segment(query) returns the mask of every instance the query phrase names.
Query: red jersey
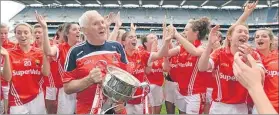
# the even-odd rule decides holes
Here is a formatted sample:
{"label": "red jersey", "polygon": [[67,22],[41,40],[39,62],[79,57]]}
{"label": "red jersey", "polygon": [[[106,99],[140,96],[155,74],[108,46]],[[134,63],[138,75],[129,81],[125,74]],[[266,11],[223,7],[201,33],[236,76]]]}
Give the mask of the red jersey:
{"label": "red jersey", "polygon": [[[237,81],[235,75],[234,77],[233,71],[232,64],[233,66],[234,57],[229,48],[230,47],[226,47],[215,50],[211,55],[209,61],[212,66],[213,70],[213,74],[216,80],[217,86],[218,87],[213,90],[212,99],[213,97],[214,101],[221,102],[229,104],[236,104],[245,103],[247,98],[248,94],[247,90]],[[261,61],[260,57],[258,53],[254,51],[252,55],[259,65],[262,67]]]}
{"label": "red jersey", "polygon": [[[90,71],[94,68],[96,67],[96,63],[100,60],[104,60],[105,61],[110,65],[121,66],[122,62],[127,64],[127,60],[122,46],[117,42],[104,42],[106,43],[100,46],[95,46],[90,44],[86,41],[74,46],[70,49],[65,62],[65,69],[66,71],[63,77],[63,82],[66,83],[71,81],[72,80],[76,80],[81,79],[88,76]],[[90,113],[90,112],[95,95],[97,86],[98,85],[94,84],[79,92],[77,92],[77,104],[76,113],[79,114],[86,114]]]}
{"label": "red jersey", "polygon": [[[15,43],[8,41],[10,40],[4,39],[2,42],[2,47],[8,50],[8,49],[12,49],[15,48]],[[8,86],[8,82],[6,81],[0,76],[1,77],[1,81],[0,94],[1,92],[0,96],[0,100],[2,100],[3,96],[3,92],[2,87],[7,87]],[[0,63],[1,70],[2,72],[2,68],[4,63],[3,56],[1,59],[1,65]]]}
{"label": "red jersey", "polygon": [[[171,57],[170,59],[171,65],[170,76],[175,79],[171,79],[178,83],[180,95],[181,94],[185,96],[202,93],[204,93],[206,92],[205,81],[203,76],[201,76],[201,72],[198,71],[198,69],[197,65],[199,57],[190,55],[183,47],[184,46],[180,46],[180,52],[176,57],[175,55],[176,58]],[[193,44],[197,47],[201,46],[201,42],[196,42]]]}
{"label": "red jersey", "polygon": [[154,84],[160,86],[162,86],[164,82],[163,70],[162,67],[163,69],[162,63],[163,65],[163,59],[159,59],[161,60],[157,60],[153,62],[152,61],[152,65],[151,72],[146,75],[148,80],[150,83],[150,84]]}
{"label": "red jersey", "polygon": [[58,76],[56,72],[56,75],[52,74],[53,79],[55,83],[55,86],[59,88],[62,87],[63,87],[63,83],[62,80],[64,77],[63,78],[64,73],[65,69],[64,71],[64,66],[66,58],[68,52],[71,47],[67,42],[65,42],[58,45],[57,57],[57,61],[53,61],[50,63],[56,65],[57,63],[57,67],[58,69],[56,70],[54,69],[56,68],[52,68],[51,71],[55,71],[59,70],[58,71],[59,75]]}
{"label": "red jersey", "polygon": [[[132,56],[127,56],[128,62],[129,60],[128,66],[129,72],[141,82],[143,82],[147,80],[145,74],[145,68],[146,68],[150,57],[150,53],[146,51],[143,50],[139,51],[141,50],[136,50],[133,54]],[[141,98],[138,98],[128,101],[129,104],[140,104],[141,102]],[[137,89],[134,95],[136,96],[137,95],[141,95],[143,93],[142,90],[143,89],[138,88],[140,89]]]}
{"label": "red jersey", "polygon": [[2,42],[2,47],[6,49],[10,49],[15,48],[16,44],[12,42],[8,41],[10,40],[4,39]]}
{"label": "red jersey", "polygon": [[264,85],[264,89],[266,93],[267,96],[276,110],[278,112],[279,112],[278,107],[279,109],[278,103],[279,105],[279,99],[278,97],[279,93],[278,76],[278,52],[276,51],[272,51],[269,55],[265,57],[261,55],[263,61],[262,61],[264,66],[267,71],[267,73],[265,77]]}
{"label": "red jersey", "polygon": [[146,51],[143,45],[139,45],[141,46],[138,46],[138,50],[141,51]]}
{"label": "red jersey", "polygon": [[[64,56],[68,54],[67,53],[70,48],[70,46],[69,45],[65,43],[64,45],[58,45],[58,52],[57,57],[54,57],[58,59],[56,59],[54,59],[50,61],[51,68],[50,69],[51,73],[50,76],[48,76],[47,86],[58,88],[64,87],[63,86],[61,75],[59,71],[61,71],[62,74],[64,70],[63,68],[64,65],[64,60],[66,59],[63,59],[63,63],[61,61],[61,64],[63,64],[63,65],[61,65],[60,64],[61,68],[59,68],[59,61],[57,60],[59,60],[61,55],[64,55],[61,57],[66,57]],[[55,44],[54,44],[53,40],[50,40],[51,45],[57,45]],[[66,50],[61,50],[61,49],[65,49]]]}
{"label": "red jersey", "polygon": [[42,83],[42,74],[41,72],[43,59],[43,55],[42,50],[38,49],[34,47],[31,47],[31,49],[28,53],[24,53],[19,47],[20,46],[16,46],[13,50],[9,51],[12,71],[12,76],[9,94],[9,105],[12,106],[18,105],[22,105],[31,101],[35,98],[36,98],[40,90]]}
{"label": "red jersey", "polygon": [[203,81],[207,81],[205,83],[206,88],[216,88],[217,87],[216,80],[212,74],[214,73],[210,72],[200,72],[200,76],[204,77],[203,78]]}

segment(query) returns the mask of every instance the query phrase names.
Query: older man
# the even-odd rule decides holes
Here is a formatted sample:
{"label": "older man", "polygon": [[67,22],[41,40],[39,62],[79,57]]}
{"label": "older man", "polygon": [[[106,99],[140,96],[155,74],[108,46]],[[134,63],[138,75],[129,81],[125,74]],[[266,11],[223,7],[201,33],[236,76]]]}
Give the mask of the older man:
{"label": "older man", "polygon": [[65,64],[65,69],[66,73],[63,79],[65,91],[68,94],[77,93],[77,103],[76,114],[86,114],[91,113],[96,114],[100,114],[100,111],[102,103],[100,100],[102,99],[99,83],[101,83],[103,74],[100,69],[96,67],[96,63],[100,60],[103,60],[112,65],[119,66],[123,63],[127,63],[127,59],[122,46],[117,42],[106,41],[108,36],[107,37],[106,25],[103,17],[96,11],[87,11],[80,17],[79,22],[81,28],[87,40],[79,44],[70,49]]}

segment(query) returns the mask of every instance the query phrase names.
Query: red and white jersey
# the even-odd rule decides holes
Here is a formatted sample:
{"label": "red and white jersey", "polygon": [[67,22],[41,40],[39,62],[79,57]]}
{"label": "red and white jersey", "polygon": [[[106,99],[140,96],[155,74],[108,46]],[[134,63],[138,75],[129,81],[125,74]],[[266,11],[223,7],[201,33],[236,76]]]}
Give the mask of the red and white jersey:
{"label": "red and white jersey", "polygon": [[43,82],[41,70],[42,69],[43,57],[43,51],[34,47],[31,47],[31,49],[28,53],[24,53],[19,47],[18,44],[14,49],[9,51],[12,71],[12,77],[10,85],[9,98],[9,105],[12,106],[18,105],[22,105],[31,101],[35,98],[36,98],[38,93],[39,93],[41,86]]}
{"label": "red and white jersey", "polygon": [[[245,103],[247,98],[248,94],[247,90],[237,81],[235,75],[234,77],[233,71],[232,64],[233,66],[234,57],[229,48],[230,47],[224,47],[213,51],[210,57],[209,61],[213,69],[213,74],[216,80],[217,86],[218,87],[213,90],[212,99],[213,97],[214,101],[221,102],[228,104],[236,104]],[[263,66],[261,62],[261,59],[258,53],[254,51],[252,55],[257,62],[260,67],[264,67]]]}
{"label": "red and white jersey", "polygon": [[163,61],[163,59],[161,59],[159,60],[153,61],[152,64],[151,72],[146,75],[148,80],[150,83],[150,84],[154,84],[160,86],[162,86],[164,82],[163,69],[163,65],[162,67]]}
{"label": "red and white jersey", "polygon": [[[5,39],[4,41],[3,39],[2,46],[2,47],[8,50],[11,49],[15,48],[15,44],[13,42],[9,42],[11,41]],[[0,96],[0,100],[2,100],[3,96],[3,92],[2,87],[7,87],[9,85],[7,81],[5,81],[1,76],[1,81],[0,94],[1,92]],[[2,72],[2,68],[4,63],[3,57],[1,57],[1,63],[0,64],[1,70]]]}
{"label": "red and white jersey", "polygon": [[4,93],[3,89],[4,87],[8,87],[9,83],[2,78],[2,76],[0,76],[1,78],[0,79],[1,83],[0,92],[0,102],[3,98],[4,100]]}
{"label": "red and white jersey", "polygon": [[[176,56],[170,58],[171,67],[170,74],[171,77],[175,79],[171,79],[178,83],[180,95],[181,94],[185,96],[201,93],[205,93],[206,92],[206,88],[205,85],[206,81],[204,80],[203,76],[200,75],[201,72],[198,71],[198,69],[197,65],[199,57],[190,55],[183,47],[184,46],[180,46],[180,53]],[[201,46],[201,42],[196,41],[194,44],[197,47]]]}
{"label": "red and white jersey", "polygon": [[[66,59],[65,68],[66,71],[63,77],[63,82],[66,83],[71,81],[72,80],[76,80],[81,79],[88,76],[90,71],[94,68],[98,66],[96,65],[99,60],[103,60],[107,62],[108,65],[113,65],[121,68],[125,70],[126,65],[127,61],[123,48],[118,42],[114,42],[108,41],[104,44],[100,46],[95,46],[90,44],[86,41],[81,43],[74,46],[70,49]],[[94,100],[97,86],[98,85],[94,84],[79,92],[77,92],[77,104],[76,113],[79,114],[89,114]],[[102,74],[105,74],[104,70]]]}
{"label": "red and white jersey", "polygon": [[263,64],[265,68],[267,71],[267,73],[265,77],[264,85],[264,89],[269,99],[274,107],[275,108],[277,109],[277,112],[279,112],[278,109],[279,105],[279,100],[278,95],[279,95],[278,74],[279,70],[278,69],[278,51],[272,51],[269,55],[265,57],[261,55]]}
{"label": "red and white jersey", "polygon": [[[127,66],[128,70],[127,71],[133,75],[135,77],[141,82],[143,82],[147,80],[145,73],[145,68],[146,68],[150,57],[150,53],[144,50],[139,50],[137,49],[133,54],[132,56],[128,56],[127,54],[127,58],[129,63],[128,64],[128,68]],[[140,104],[141,102],[141,98],[138,98],[128,101],[129,104]],[[143,93],[142,90],[143,89],[138,88],[140,89],[137,89],[134,95],[141,95]]]}
{"label": "red and white jersey", "polygon": [[[51,45],[58,45],[58,48],[57,57],[54,58],[58,58],[58,59],[52,59],[50,62],[51,67],[50,70],[51,74],[49,75],[47,80],[49,81],[45,81],[47,86],[52,87],[59,88],[63,87],[62,78],[60,72],[62,70],[64,71],[63,67],[65,62],[62,59],[63,63],[61,61],[62,67],[63,68],[59,68],[59,63],[58,63],[59,57],[60,59],[59,55],[65,55],[63,56],[61,57],[66,57],[64,56],[67,55],[67,52],[66,52],[70,47],[69,48],[67,44],[65,44],[63,45],[67,47],[63,47],[62,45],[54,44],[53,40],[50,41]],[[58,49],[61,48],[62,50],[62,48],[66,49],[66,51],[63,52],[60,52],[62,51]],[[62,53],[66,53],[66,54],[62,54]]]}
{"label": "red and white jersey", "polygon": [[[56,59],[57,61],[56,62],[52,61],[51,63],[55,65],[56,65],[59,75],[52,74],[53,79],[55,82],[56,87],[63,87],[63,84],[62,79],[64,78],[63,76],[65,71],[64,68],[66,58],[69,50],[70,50],[71,46],[66,42],[59,44],[57,48],[58,48],[57,55],[57,59]],[[57,71],[55,70],[50,70],[53,71]],[[57,62],[57,66],[56,64]]]}

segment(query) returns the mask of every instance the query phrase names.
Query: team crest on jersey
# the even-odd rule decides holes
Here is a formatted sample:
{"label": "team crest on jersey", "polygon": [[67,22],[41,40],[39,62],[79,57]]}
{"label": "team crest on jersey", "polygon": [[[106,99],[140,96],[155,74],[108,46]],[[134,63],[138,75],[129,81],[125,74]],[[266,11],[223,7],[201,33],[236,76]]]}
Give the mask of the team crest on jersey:
{"label": "team crest on jersey", "polygon": [[35,62],[35,63],[38,67],[40,64],[40,60],[36,59]]}
{"label": "team crest on jersey", "polygon": [[139,64],[141,63],[141,60],[138,60],[136,61],[138,65]]}

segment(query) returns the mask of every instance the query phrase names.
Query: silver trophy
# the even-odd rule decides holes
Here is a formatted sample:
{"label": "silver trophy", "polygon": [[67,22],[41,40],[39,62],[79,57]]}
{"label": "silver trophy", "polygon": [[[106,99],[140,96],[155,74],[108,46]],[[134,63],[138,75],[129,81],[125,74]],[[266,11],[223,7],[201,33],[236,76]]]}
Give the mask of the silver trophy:
{"label": "silver trophy", "polygon": [[[142,88],[144,89],[149,88],[149,84],[146,82],[142,82],[142,83],[136,78],[132,75],[124,70],[115,66],[109,65],[107,65],[106,61],[101,60],[97,63],[103,63],[106,67],[107,73],[102,84],[102,89],[103,93],[108,99],[104,103],[101,110],[101,114],[105,114],[108,111],[112,109],[117,107],[118,106],[114,104],[119,102],[123,103],[135,98],[143,97],[150,92],[146,92],[141,95],[134,96],[134,94],[138,88]],[[143,90],[146,91],[150,91],[148,90]]]}

